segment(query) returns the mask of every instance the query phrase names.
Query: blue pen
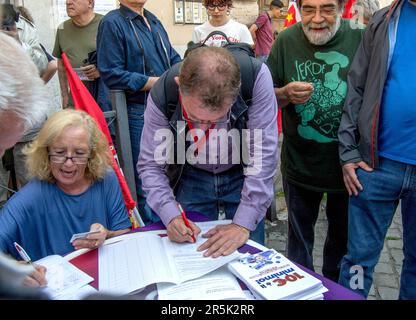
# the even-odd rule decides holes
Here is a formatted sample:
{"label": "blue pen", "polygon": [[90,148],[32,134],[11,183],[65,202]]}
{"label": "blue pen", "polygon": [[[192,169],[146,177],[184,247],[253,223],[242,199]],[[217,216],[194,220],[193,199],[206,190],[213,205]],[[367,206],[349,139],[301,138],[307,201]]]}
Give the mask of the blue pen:
{"label": "blue pen", "polygon": [[14,242],[14,245],[15,247],[22,259],[28,263],[30,263],[33,267],[32,261],[30,257],[23,248],[18,243]]}

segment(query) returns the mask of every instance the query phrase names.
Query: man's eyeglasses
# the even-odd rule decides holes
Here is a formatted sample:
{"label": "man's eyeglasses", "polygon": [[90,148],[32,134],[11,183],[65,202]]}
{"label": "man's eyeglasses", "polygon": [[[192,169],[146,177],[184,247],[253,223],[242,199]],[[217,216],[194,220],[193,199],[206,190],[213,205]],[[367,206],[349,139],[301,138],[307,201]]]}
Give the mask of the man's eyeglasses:
{"label": "man's eyeglasses", "polygon": [[207,8],[208,9],[212,11],[216,10],[214,9],[216,8],[220,11],[224,11],[227,7],[227,5],[225,4],[220,4],[218,5],[208,5]]}
{"label": "man's eyeglasses", "polygon": [[335,15],[336,15],[338,7],[334,5],[324,5],[319,8],[319,9],[315,7],[309,6],[302,6],[300,11],[302,16],[307,17],[311,16],[315,16],[317,11],[319,11],[321,16],[326,17],[331,17]]}
{"label": "man's eyeglasses", "polygon": [[182,120],[191,122],[192,124],[201,125],[209,125],[207,126],[213,125],[217,125],[226,124],[230,123],[231,111],[231,109],[228,111],[227,116],[222,119],[221,119],[214,121],[210,121],[195,119],[191,118],[188,113],[185,115],[186,112],[182,106]]}
{"label": "man's eyeglasses", "polygon": [[62,164],[66,162],[69,158],[74,164],[84,165],[82,164],[87,164],[90,158],[86,156],[74,156],[70,157],[62,155],[49,154],[49,157],[50,161],[55,163]]}

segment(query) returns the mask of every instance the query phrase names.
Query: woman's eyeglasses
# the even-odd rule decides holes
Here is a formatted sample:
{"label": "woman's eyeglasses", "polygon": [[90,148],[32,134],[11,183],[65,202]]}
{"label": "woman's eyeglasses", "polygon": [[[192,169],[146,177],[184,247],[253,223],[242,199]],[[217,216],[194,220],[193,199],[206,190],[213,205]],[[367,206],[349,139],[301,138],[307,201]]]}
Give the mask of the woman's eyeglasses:
{"label": "woman's eyeglasses", "polygon": [[82,164],[87,164],[90,158],[86,156],[74,156],[70,157],[62,155],[49,154],[49,157],[50,161],[55,163],[62,164],[66,162],[69,158],[74,164],[84,165]]}
{"label": "woman's eyeglasses", "polygon": [[219,11],[224,11],[227,7],[227,5],[225,4],[222,4],[218,5],[207,5],[207,9],[213,11],[215,10],[216,7]]}

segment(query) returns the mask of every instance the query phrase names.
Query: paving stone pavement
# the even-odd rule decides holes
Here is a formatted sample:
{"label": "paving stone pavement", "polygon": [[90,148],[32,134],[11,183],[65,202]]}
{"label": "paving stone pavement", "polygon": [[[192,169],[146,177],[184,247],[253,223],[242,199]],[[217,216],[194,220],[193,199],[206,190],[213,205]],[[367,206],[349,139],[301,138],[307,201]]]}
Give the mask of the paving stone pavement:
{"label": "paving stone pavement", "polygon": [[[383,249],[381,253],[379,261],[375,269],[373,285],[368,298],[370,300],[394,300],[398,299],[400,278],[403,256],[402,249],[403,245],[402,238],[402,223],[400,209],[399,207],[394,217],[390,228],[387,233]],[[285,255],[286,253],[287,227],[287,211],[281,187],[277,186],[276,190],[277,204],[277,220],[273,222],[266,220],[266,246],[273,248]],[[316,273],[322,274],[323,254],[323,247],[325,240],[327,225],[326,217],[324,213],[325,203],[323,201],[315,230],[314,264]]]}

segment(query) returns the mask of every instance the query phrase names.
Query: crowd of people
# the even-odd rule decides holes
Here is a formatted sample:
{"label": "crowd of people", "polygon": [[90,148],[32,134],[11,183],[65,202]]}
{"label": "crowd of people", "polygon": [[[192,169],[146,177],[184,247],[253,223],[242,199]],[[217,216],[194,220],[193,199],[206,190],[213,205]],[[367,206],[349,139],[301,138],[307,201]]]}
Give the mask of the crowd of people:
{"label": "crowd of people", "polygon": [[[264,219],[274,197],[273,182],[279,158],[288,213],[287,257],[313,271],[314,231],[322,199],[326,197],[327,236],[323,250],[323,275],[367,298],[386,234],[400,200],[403,219],[403,265],[399,299],[416,299],[416,215],[416,145],[411,137],[416,133],[416,112],[414,106],[416,82],[410,79],[416,65],[410,54],[416,51],[413,31],[416,26],[416,0],[394,0],[391,5],[380,10],[377,0],[357,0],[352,20],[342,19],[345,0],[297,0],[301,21],[275,35],[272,21],[280,16],[284,4],[278,0],[271,1],[269,10],[261,13],[249,28],[231,17],[233,0],[202,0],[210,19],[195,28],[189,44],[204,44],[189,51],[184,59],[175,50],[161,21],[145,7],[147,0],[120,0],[120,7],[103,16],[94,12],[94,0],[66,0],[68,18],[57,30],[53,53],[49,54],[39,42],[33,20],[25,9],[3,4],[0,61],[0,154],[21,142],[14,155],[21,189],[9,199],[0,213],[0,278],[7,278],[13,262],[6,255],[19,259],[13,243],[20,243],[35,260],[51,254],[63,255],[80,248],[97,249],[106,239],[128,232],[131,226],[118,181],[110,165],[108,142],[90,115],[74,109],[61,55],[64,51],[74,69],[104,112],[111,108],[110,90],[123,90],[126,96],[128,121],[139,211],[146,224],[161,220],[166,227],[169,239],[175,242],[193,242],[197,235],[207,239],[197,250],[213,258],[231,253],[251,239],[264,244]],[[63,110],[48,116],[44,84],[58,70]],[[202,235],[194,222],[182,219],[181,209],[203,213],[213,220],[231,219],[231,223],[215,227]],[[15,273],[27,285],[45,285],[45,270],[41,265],[34,270]],[[278,107],[282,110],[283,142],[279,152],[277,120]],[[87,238],[68,243],[72,233],[98,231]],[[0,296],[11,296],[12,281],[1,281]],[[29,296],[33,292],[19,286],[16,296]],[[230,43],[246,43],[246,47],[229,48]],[[14,62],[17,56],[20,62],[18,69]],[[213,30],[222,32],[211,37]]]}

